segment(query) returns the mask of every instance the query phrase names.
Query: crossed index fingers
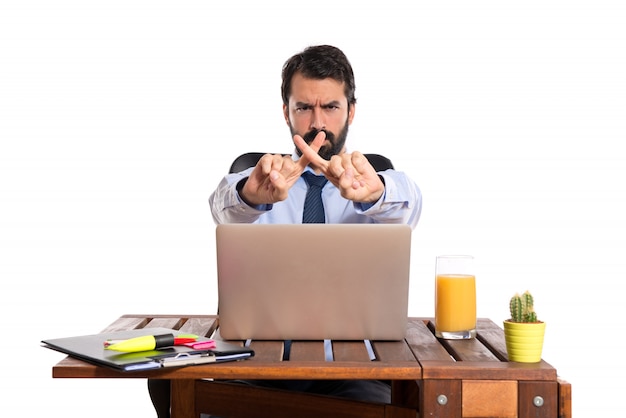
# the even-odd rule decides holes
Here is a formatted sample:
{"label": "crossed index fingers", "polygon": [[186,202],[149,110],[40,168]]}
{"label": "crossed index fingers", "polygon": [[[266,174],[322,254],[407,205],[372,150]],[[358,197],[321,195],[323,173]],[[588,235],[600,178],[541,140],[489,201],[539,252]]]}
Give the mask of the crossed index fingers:
{"label": "crossed index fingers", "polygon": [[328,172],[329,162],[321,157],[318,152],[324,143],[326,136],[325,132],[321,131],[320,130],[310,145],[299,135],[294,135],[294,143],[298,149],[302,152],[302,155],[298,162],[303,171],[309,163],[313,168],[321,170],[324,173]]}

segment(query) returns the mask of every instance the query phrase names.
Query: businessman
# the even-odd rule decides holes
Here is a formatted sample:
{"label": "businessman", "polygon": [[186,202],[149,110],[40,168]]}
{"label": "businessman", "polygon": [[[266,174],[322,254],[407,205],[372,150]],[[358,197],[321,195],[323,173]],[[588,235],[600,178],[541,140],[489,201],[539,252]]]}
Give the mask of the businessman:
{"label": "businessman", "polygon": [[[421,215],[422,199],[420,189],[405,173],[391,169],[377,172],[361,152],[349,150],[347,144],[348,131],[356,112],[355,80],[351,64],[341,50],[328,44],[309,47],[289,58],[283,66],[281,91],[283,102],[282,113],[290,132],[294,147],[293,155],[265,154],[255,166],[241,172],[226,174],[208,200],[215,223],[248,223],[283,224],[312,222],[331,223],[405,223],[415,228]],[[390,385],[377,380],[316,380],[294,381],[277,380],[267,381],[254,380],[240,383],[298,391],[338,396],[359,400],[390,403]],[[151,397],[160,418],[169,417],[169,382],[150,380],[149,384]],[[316,186],[320,190],[322,210],[311,216],[305,207],[309,207],[307,193]]]}

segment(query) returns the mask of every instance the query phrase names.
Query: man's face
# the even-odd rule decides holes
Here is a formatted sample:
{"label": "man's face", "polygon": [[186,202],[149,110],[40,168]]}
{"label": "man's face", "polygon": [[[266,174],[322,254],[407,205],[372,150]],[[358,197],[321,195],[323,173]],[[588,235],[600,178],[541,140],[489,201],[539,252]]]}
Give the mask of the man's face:
{"label": "man's face", "polygon": [[[322,130],[326,132],[326,142],[319,151],[320,156],[327,160],[333,155],[339,154],[345,151],[345,143],[349,127],[354,116],[354,106],[349,106],[344,93],[344,84],[330,78],[321,80],[305,78],[298,72],[293,78],[291,84],[291,93],[288,106],[283,107],[284,115],[292,135],[298,134],[304,138],[307,143],[311,143],[318,132]],[[301,155],[300,150],[296,151]]]}

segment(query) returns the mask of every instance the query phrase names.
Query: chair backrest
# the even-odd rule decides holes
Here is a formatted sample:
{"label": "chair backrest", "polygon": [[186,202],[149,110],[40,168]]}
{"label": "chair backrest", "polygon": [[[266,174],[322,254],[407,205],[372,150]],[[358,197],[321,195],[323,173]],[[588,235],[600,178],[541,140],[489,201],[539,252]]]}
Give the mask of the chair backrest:
{"label": "chair backrest", "polygon": [[[249,152],[241,155],[236,158],[231,165],[229,171],[231,173],[239,172],[255,165],[258,161],[265,153],[259,152]],[[364,154],[367,159],[377,172],[389,169],[395,169],[390,159],[379,154],[373,154]],[[289,154],[281,154],[284,155],[291,155]]]}

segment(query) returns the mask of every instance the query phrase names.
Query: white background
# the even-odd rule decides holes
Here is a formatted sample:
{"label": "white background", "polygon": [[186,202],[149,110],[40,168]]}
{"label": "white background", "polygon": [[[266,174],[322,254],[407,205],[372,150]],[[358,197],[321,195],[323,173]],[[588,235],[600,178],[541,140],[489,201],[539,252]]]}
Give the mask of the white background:
{"label": "white background", "polygon": [[548,325],[543,355],[572,386],[575,418],[620,416],[624,369],[621,352],[623,299],[620,283],[626,275],[626,155],[626,5],[620,0],[424,2],[389,1],[370,6],[363,2],[149,1],[30,1],[0,2],[0,174],[1,404],[6,416],[154,417],[143,380],[93,380],[51,379],[51,367],[64,356],[39,346],[40,339],[96,333],[124,313],[215,313],[214,226],[206,200],[235,156],[246,151],[291,152],[290,138],[281,113],[280,70],[286,58],[310,44],[329,43],[344,49],[354,66],[357,85],[357,114],[349,136],[352,150],[383,153],[418,182],[424,196],[423,214],[413,236],[410,315],[432,316],[435,255],[447,253],[473,254],[478,267],[478,315],[499,322],[507,317],[508,298],[529,288],[535,295],[537,313]]}

